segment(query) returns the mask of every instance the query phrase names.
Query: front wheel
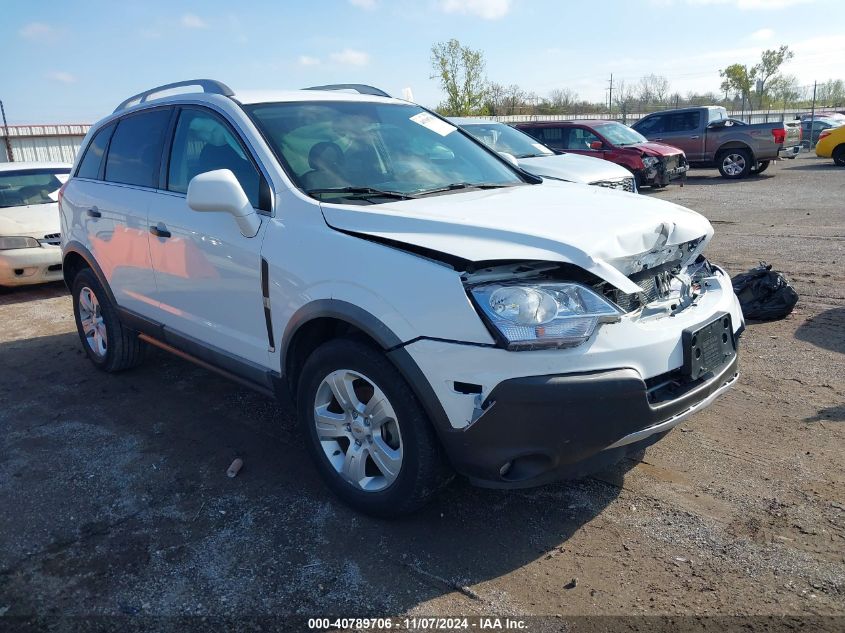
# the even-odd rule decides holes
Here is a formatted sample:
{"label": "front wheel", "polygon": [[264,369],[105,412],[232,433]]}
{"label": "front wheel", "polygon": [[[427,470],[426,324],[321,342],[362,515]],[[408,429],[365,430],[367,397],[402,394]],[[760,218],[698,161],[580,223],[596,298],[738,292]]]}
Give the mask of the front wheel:
{"label": "front wheel", "polygon": [[308,449],[326,483],[340,499],[357,510],[376,516],[389,517],[410,513],[423,505],[451,476],[436,435],[414,393],[382,352],[359,341],[341,339],[327,342],[311,354],[302,370],[297,391],[298,416]]}
{"label": "front wheel", "polygon": [[731,149],[722,153],[718,161],[718,168],[720,173],[724,178],[733,179],[740,179],[746,177],[751,172],[752,160],[749,150],[739,149]]}

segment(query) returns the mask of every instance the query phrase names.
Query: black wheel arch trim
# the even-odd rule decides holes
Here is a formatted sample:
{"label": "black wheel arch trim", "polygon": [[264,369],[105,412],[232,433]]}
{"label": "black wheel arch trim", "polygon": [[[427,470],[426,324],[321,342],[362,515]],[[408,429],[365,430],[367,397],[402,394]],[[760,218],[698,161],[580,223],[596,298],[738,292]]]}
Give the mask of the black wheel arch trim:
{"label": "black wheel arch trim", "polygon": [[309,303],[297,310],[287,323],[282,339],[280,353],[280,366],[283,377],[287,380],[286,370],[289,347],[297,332],[306,324],[316,319],[331,318],[346,322],[362,331],[379,345],[386,355],[409,385],[423,407],[448,452],[447,434],[454,430],[444,409],[431,384],[405,347],[410,341],[404,342],[387,326],[379,319],[360,307],[342,300],[332,299],[321,299]]}
{"label": "black wheel arch trim", "polygon": [[63,271],[63,277],[66,287],[72,292],[73,279],[67,278],[67,272],[68,268],[65,264],[68,256],[73,253],[81,257],[94,272],[98,280],[104,289],[110,302],[117,308],[118,304],[116,300],[104,273],[90,250],[78,241],[70,241],[64,246],[62,255]]}

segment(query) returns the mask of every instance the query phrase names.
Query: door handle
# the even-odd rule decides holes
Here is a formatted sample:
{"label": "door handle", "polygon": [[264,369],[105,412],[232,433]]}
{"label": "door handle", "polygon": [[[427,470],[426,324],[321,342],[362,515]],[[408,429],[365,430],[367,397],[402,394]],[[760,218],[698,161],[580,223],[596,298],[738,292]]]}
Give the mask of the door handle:
{"label": "door handle", "polygon": [[691,140],[696,140],[700,138],[700,136],[696,135],[694,136],[690,136]]}
{"label": "door handle", "polygon": [[661,138],[655,138],[652,140],[657,141],[662,141],[665,139]]}
{"label": "door handle", "polygon": [[162,238],[170,238],[172,233],[162,226],[150,226],[150,233],[157,237]]}
{"label": "door handle", "polygon": [[89,217],[96,218],[101,218],[101,212],[97,209],[96,205],[95,207],[92,207],[87,210],[87,214]]}

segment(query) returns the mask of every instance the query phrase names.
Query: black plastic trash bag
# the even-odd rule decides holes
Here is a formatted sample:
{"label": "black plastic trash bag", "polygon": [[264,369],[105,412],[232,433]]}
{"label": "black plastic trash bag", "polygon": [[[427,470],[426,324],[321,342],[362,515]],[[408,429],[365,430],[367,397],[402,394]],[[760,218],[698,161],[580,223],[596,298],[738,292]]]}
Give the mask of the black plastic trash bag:
{"label": "black plastic trash bag", "polygon": [[775,320],[787,316],[798,302],[799,296],[789,282],[781,273],[771,270],[772,266],[763,262],[758,266],[745,273],[739,274],[732,278],[733,289],[740,302],[745,318],[751,320]]}

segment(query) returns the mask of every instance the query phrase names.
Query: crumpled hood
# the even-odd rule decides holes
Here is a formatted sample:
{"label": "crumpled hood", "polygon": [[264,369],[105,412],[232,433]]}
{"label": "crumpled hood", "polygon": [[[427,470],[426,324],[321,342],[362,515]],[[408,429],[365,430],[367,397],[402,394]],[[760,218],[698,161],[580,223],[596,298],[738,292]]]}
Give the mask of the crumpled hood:
{"label": "crumpled hood", "polygon": [[58,203],[43,204],[0,208],[0,236],[26,236],[41,239],[46,235],[60,233],[60,224]]}
{"label": "crumpled hood", "polygon": [[627,293],[639,292],[641,288],[627,278],[632,257],[695,240],[701,240],[689,257],[699,254],[714,233],[707,219],[695,212],[668,202],[604,188],[556,181],[545,181],[538,185],[526,185],[502,189],[463,192],[366,206],[321,204],[326,223],[337,229],[414,245],[475,262],[497,260],[527,260],[567,262],[589,271]]}
{"label": "crumpled hood", "polygon": [[617,164],[598,158],[569,153],[566,154],[518,159],[519,166],[532,174],[574,182],[583,183],[590,183],[603,180],[615,180],[632,177],[631,172]]}
{"label": "crumpled hood", "polygon": [[642,151],[645,155],[661,157],[666,156],[671,156],[683,153],[679,148],[664,143],[656,142],[647,142],[628,147],[630,147]]}

